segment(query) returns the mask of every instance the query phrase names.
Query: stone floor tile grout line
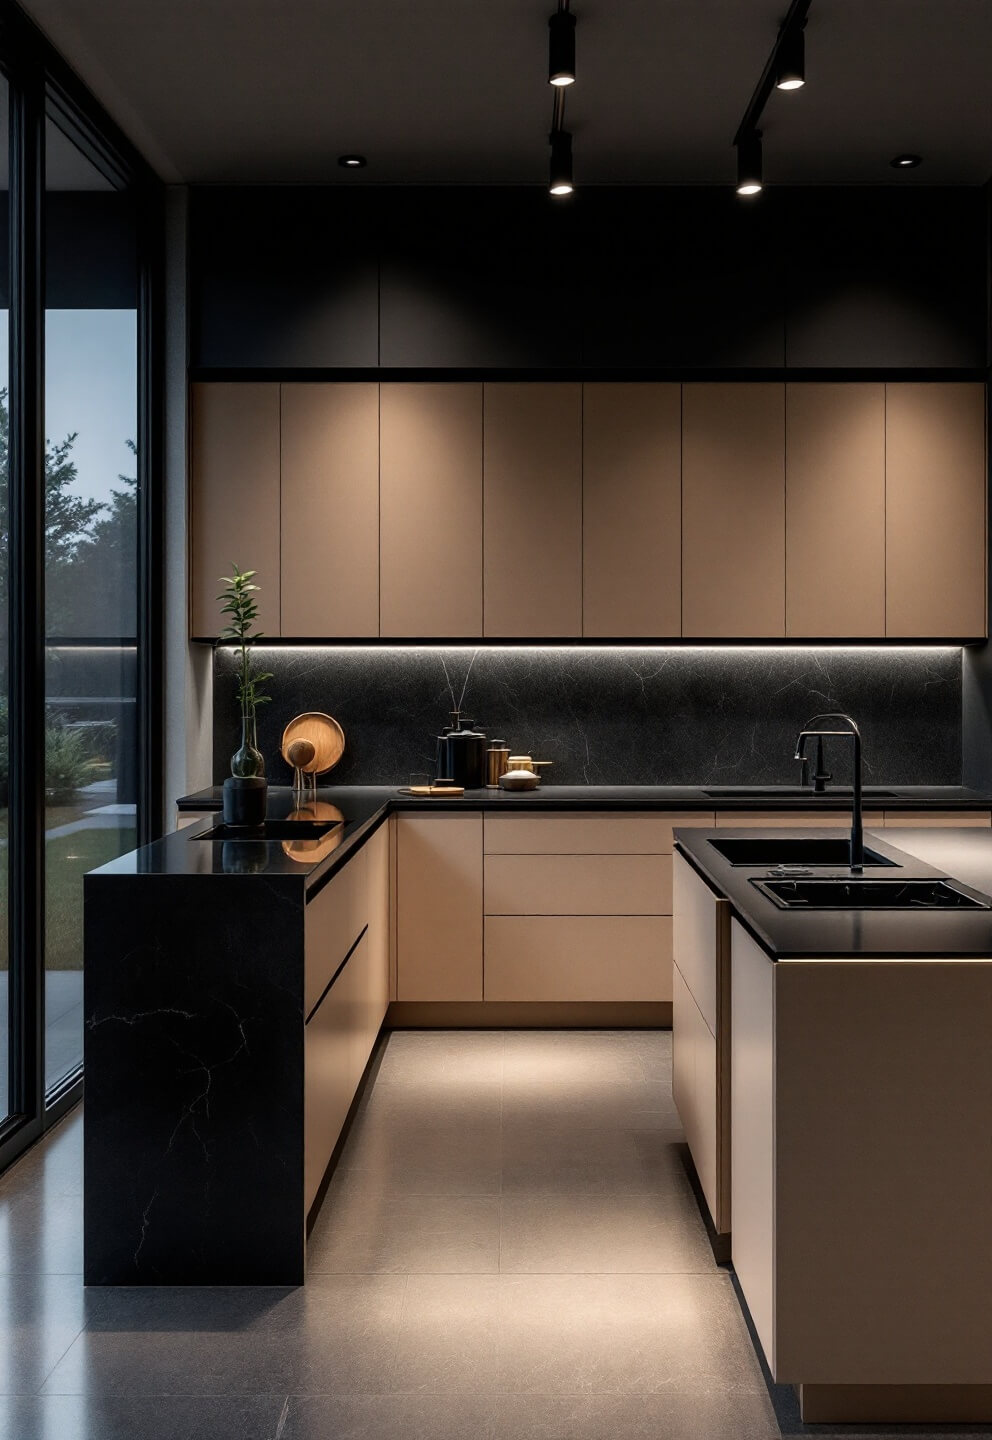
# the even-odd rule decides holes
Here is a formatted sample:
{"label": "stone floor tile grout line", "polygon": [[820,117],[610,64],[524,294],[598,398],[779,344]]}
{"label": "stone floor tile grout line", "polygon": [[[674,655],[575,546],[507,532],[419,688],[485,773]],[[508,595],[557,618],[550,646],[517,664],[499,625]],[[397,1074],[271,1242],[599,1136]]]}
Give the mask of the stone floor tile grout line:
{"label": "stone floor tile grout line", "polygon": [[66,1346],[52,1366],[48,1369],[35,1393],[40,1397],[44,1391],[45,1387],[55,1371],[65,1358],[74,1344],[82,1337],[88,1327],[84,1324],[79,1329]]}

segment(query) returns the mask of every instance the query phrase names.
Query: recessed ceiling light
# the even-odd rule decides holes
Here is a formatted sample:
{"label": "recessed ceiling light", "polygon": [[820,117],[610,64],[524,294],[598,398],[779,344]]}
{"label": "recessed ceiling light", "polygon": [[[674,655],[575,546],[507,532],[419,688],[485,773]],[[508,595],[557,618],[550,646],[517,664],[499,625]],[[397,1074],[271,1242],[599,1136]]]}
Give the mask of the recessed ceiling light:
{"label": "recessed ceiling light", "polygon": [[893,168],[904,169],[917,168],[922,162],[922,157],[917,154],[908,153],[895,156],[889,163]]}
{"label": "recessed ceiling light", "polygon": [[347,169],[353,169],[364,168],[367,164],[367,160],[365,156],[358,154],[345,154],[338,157],[338,165]]}

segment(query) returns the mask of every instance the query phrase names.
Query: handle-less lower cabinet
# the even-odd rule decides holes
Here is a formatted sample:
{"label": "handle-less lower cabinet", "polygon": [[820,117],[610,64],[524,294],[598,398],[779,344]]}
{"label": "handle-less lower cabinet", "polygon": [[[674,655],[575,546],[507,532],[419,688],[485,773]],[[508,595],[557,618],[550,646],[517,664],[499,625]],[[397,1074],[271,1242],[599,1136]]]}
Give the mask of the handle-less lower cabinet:
{"label": "handle-less lower cabinet", "polygon": [[388,908],[388,863],[389,827],[384,824],[309,903],[306,916],[306,1018],[304,1040],[304,1209],[308,1214],[315,1201],[375,1044],[388,1007],[389,973]]}
{"label": "handle-less lower cabinet", "polygon": [[679,852],[673,858],[673,1097],[681,1118],[703,1195],[718,1237],[726,1237],[731,1229],[730,1135],[730,984],[729,903],[715,894]]}
{"label": "handle-less lower cabinet", "polygon": [[397,1000],[401,1002],[471,1002],[483,999],[483,818],[481,814],[446,814],[397,816]]}

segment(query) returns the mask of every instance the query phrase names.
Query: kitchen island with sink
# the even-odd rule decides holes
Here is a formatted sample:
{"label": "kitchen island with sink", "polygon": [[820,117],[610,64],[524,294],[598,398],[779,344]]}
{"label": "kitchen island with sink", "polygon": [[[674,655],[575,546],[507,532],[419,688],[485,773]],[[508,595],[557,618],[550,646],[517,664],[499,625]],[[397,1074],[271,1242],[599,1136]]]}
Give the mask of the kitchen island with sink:
{"label": "kitchen island with sink", "polygon": [[[85,1035],[87,1078],[85,1272],[88,1284],[300,1283],[305,1271],[306,1235],[382,1026],[668,1026],[672,1016],[672,836],[677,826],[815,824],[794,802],[749,796],[724,813],[692,787],[549,787],[529,796],[482,792],[432,800],[406,796],[393,787],[324,788],[310,806],[295,810],[290,790],[270,789],[269,834],[243,839],[218,830],[219,789],[186,798],[179,809],[187,827],[91,873],[85,881]],[[955,789],[901,795],[900,802],[945,824],[952,809],[984,832],[989,825],[989,798]],[[820,815],[836,821],[841,792]]]}
{"label": "kitchen island with sink", "polygon": [[824,832],[726,833],[695,828],[677,833],[674,863],[674,1091],[713,1226],[728,1251],[772,1378],[797,1385],[806,1422],[978,1422],[992,1420],[992,1045],[992,836],[985,831],[867,830],[864,872],[814,858]]}

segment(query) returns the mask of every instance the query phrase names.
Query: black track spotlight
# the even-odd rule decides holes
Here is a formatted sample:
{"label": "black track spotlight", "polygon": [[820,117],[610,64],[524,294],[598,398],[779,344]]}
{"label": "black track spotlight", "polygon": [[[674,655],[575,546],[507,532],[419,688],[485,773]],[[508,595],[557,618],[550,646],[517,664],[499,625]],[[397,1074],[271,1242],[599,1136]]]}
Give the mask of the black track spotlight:
{"label": "black track spotlight", "polygon": [[922,162],[922,158],[919,154],[906,153],[895,156],[890,162],[890,164],[893,168],[900,169],[910,169],[918,167]]}
{"label": "black track spotlight", "polygon": [[737,144],[738,173],[737,194],[743,196],[752,196],[760,193],[763,187],[762,176],[762,152],[760,132],[751,131],[741,137]]}
{"label": "black track spotlight", "polygon": [[549,82],[552,86],[561,87],[569,86],[575,82],[575,37],[576,17],[566,9],[560,8],[549,19]]}
{"label": "black track spotlight", "polygon": [[353,154],[345,154],[338,157],[338,165],[346,169],[355,169],[364,168],[367,164],[366,156],[361,155],[352,153]]}
{"label": "black track spotlight", "polygon": [[573,193],[572,140],[571,134],[564,130],[554,130],[550,134],[551,154],[549,188],[551,196],[565,196]]}
{"label": "black track spotlight", "polygon": [[776,60],[775,83],[776,88],[785,91],[797,90],[805,85],[805,53],[804,30],[800,24],[784,32],[778,49]]}

